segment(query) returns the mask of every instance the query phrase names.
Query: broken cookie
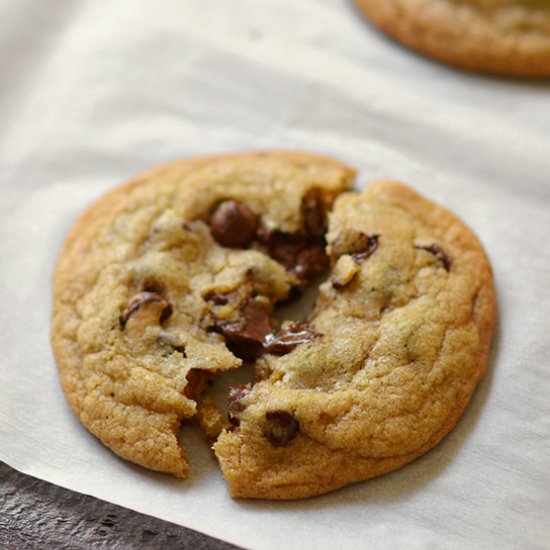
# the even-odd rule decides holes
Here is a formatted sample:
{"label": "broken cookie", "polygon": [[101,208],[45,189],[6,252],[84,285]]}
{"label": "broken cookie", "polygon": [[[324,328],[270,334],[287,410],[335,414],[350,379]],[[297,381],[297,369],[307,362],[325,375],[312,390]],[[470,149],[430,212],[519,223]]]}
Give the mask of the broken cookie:
{"label": "broken cookie", "polygon": [[[491,269],[477,238],[454,216],[403,185],[388,181],[372,183],[363,193],[349,192],[355,172],[334,160],[303,153],[254,153],[186,160],[158,168],[102,198],[76,223],[62,247],[55,274],[52,342],[66,398],[84,425],[119,456],[145,467],[183,477],[188,475],[186,453],[177,436],[186,422],[198,422],[210,442],[234,497],[290,499],[315,495],[395,469],[432,448],[456,424],[485,368],[496,314]],[[210,382],[219,373],[241,367],[244,360],[253,363],[255,378],[250,383],[228,388],[227,420],[223,418],[208,395]],[[277,323],[273,310],[317,283],[324,274],[315,308],[305,320]]]}

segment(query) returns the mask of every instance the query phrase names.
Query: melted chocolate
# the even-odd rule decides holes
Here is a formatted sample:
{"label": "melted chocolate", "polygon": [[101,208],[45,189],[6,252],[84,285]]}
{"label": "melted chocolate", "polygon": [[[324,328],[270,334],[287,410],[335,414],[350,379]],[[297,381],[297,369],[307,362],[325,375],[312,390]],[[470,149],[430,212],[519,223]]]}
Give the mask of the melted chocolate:
{"label": "melted chocolate", "polygon": [[263,343],[267,334],[271,332],[269,320],[269,314],[266,308],[249,297],[242,309],[243,318],[236,322],[228,322],[224,320],[215,319],[214,329],[224,336],[231,350],[238,356],[244,359],[254,359],[263,353]]}
{"label": "melted chocolate", "polygon": [[280,263],[289,271],[294,273],[299,280],[302,289],[306,288],[311,282],[324,273],[328,266],[328,258],[325,253],[324,246],[324,241],[322,238],[310,237],[301,233],[286,233],[278,231],[270,232],[263,231],[258,234],[268,248],[268,254],[275,260]]}
{"label": "melted chocolate", "polygon": [[322,334],[317,332],[306,324],[302,322],[296,322],[274,334],[267,334],[264,346],[266,352],[276,355],[284,355],[295,349],[298,345],[307,343],[311,341],[322,337]]}
{"label": "melted chocolate", "polygon": [[302,210],[305,230],[308,235],[315,237],[322,238],[326,230],[327,223],[325,207],[318,190],[311,190],[306,196],[303,201]]}

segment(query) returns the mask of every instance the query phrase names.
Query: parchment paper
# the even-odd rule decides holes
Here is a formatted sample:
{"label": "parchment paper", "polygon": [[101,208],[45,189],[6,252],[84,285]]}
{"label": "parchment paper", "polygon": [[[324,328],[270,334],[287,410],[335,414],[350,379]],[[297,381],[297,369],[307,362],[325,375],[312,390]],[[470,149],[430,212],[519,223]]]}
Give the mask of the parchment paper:
{"label": "parchment paper", "polygon": [[[464,73],[425,59],[395,45],[368,25],[347,1],[316,0],[152,0],[115,2],[0,0],[0,273],[0,459],[22,472],[252,548],[550,548],[550,82],[513,80]],[[497,283],[500,319],[488,372],[460,424],[436,449],[402,470],[322,497],[294,503],[238,502],[228,497],[222,477],[199,434],[187,429],[182,436],[191,452],[191,476],[183,482],[149,472],[118,459],[83,428],[64,402],[49,344],[51,275],[62,239],[79,213],[100,194],[151,165],[196,154],[266,148],[304,149],[337,157],[360,169],[358,187],[381,175],[401,179],[456,212],[478,233],[492,260]]]}

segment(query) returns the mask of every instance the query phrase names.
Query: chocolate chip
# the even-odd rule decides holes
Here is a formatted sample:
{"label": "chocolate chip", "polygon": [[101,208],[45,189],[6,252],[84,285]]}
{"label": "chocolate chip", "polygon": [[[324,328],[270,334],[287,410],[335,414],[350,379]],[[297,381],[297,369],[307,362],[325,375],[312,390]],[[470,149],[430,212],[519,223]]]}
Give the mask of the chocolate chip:
{"label": "chocolate chip", "polygon": [[250,384],[242,384],[244,385],[233,386],[229,386],[229,390],[227,400],[227,409],[228,419],[231,424],[238,426],[240,421],[237,417],[238,413],[243,412],[245,408],[241,400],[247,395],[250,390],[251,386]]}
{"label": "chocolate chip", "polygon": [[263,351],[263,343],[267,334],[271,332],[269,320],[269,313],[265,306],[257,302],[252,298],[248,298],[242,309],[242,319],[236,322],[229,322],[222,319],[215,319],[214,330],[222,334],[225,338],[231,350],[238,356],[244,359],[253,359],[259,356]]}
{"label": "chocolate chip", "polygon": [[367,236],[367,240],[364,249],[358,252],[353,252],[352,257],[356,263],[360,263],[366,260],[378,247],[378,243],[379,235],[371,235]]}
{"label": "chocolate chip", "polygon": [[270,411],[265,414],[268,425],[263,435],[275,446],[285,446],[295,437],[299,430],[299,423],[292,415],[287,412],[281,411]]}
{"label": "chocolate chip", "polygon": [[274,334],[270,334],[266,336],[264,347],[266,352],[276,355],[284,355],[295,349],[298,345],[307,343],[311,341],[322,337],[322,334],[317,332],[305,323],[301,322],[295,322]]}
{"label": "chocolate chip", "polygon": [[305,197],[303,201],[302,208],[304,220],[304,227],[308,235],[315,237],[323,237],[326,230],[326,217],[325,206],[322,200],[319,190],[313,189]]}
{"label": "chocolate chip", "polygon": [[255,236],[258,225],[258,218],[246,204],[233,200],[227,200],[219,204],[212,214],[210,220],[210,228],[213,237],[220,245],[232,248],[245,248],[250,245]]}
{"label": "chocolate chip", "polygon": [[446,271],[450,271],[451,264],[451,260],[449,256],[444,252],[440,246],[434,243],[428,246],[415,246],[415,248],[425,250],[429,252],[434,255],[437,259],[441,261]]}
{"label": "chocolate chip", "polygon": [[337,259],[346,254],[350,255],[356,263],[360,263],[364,261],[377,249],[379,236],[378,234],[369,235],[363,232],[352,229],[345,229],[340,233],[330,245],[331,255],[333,260]]}
{"label": "chocolate chip", "polygon": [[160,315],[159,322],[163,322],[173,313],[173,309],[166,299],[156,292],[146,291],[141,291],[132,297],[119,319],[121,328],[124,329],[127,322],[131,315],[133,314],[145,305],[153,303],[163,303],[165,304]]}

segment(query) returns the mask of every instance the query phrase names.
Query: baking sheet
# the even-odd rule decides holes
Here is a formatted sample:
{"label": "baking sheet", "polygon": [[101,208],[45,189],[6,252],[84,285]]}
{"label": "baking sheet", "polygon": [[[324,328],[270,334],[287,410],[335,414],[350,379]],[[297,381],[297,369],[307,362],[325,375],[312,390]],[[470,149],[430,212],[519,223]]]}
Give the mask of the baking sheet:
{"label": "baking sheet", "polygon": [[[469,74],[426,60],[390,42],[363,21],[348,2],[329,0],[231,0],[162,0],[87,2],[82,0],[0,1],[0,305],[0,459],[22,472],[251,548],[550,548],[550,244],[550,82],[516,80]],[[78,214],[101,193],[152,165],[191,155],[266,148],[302,149],[334,156],[360,169],[358,188],[374,177],[399,178],[456,212],[477,232],[488,251],[495,269],[500,317],[488,372],[460,424],[437,448],[400,471],[314,499],[288,503],[234,501],[228,497],[222,477],[199,434],[187,429],[182,436],[190,451],[191,477],[182,481],[149,472],[118,459],[83,428],[64,402],[49,344],[50,287],[55,258],[63,238]]]}

